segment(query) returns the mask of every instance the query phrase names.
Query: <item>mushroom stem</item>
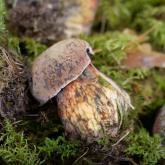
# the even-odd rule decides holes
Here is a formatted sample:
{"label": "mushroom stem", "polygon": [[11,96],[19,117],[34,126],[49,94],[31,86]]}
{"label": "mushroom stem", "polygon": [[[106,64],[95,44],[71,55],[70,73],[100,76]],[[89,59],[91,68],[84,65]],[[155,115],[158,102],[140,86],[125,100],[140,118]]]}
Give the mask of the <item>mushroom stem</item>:
{"label": "mushroom stem", "polygon": [[59,109],[59,114],[64,126],[66,133],[68,133],[70,137],[74,138],[81,137],[81,139],[87,140],[88,143],[92,142],[97,139],[108,135],[112,137],[116,136],[122,123],[123,117],[126,113],[129,108],[132,107],[129,95],[123,90],[119,87],[110,79],[100,72],[91,64],[84,70],[84,71],[80,77],[76,80],[72,82],[61,91],[57,96],[57,101]]}
{"label": "mushroom stem", "polygon": [[117,91],[121,94],[124,99],[125,97],[125,103],[127,103],[130,108],[133,109],[134,109],[133,105],[131,103],[130,97],[127,92],[126,92],[115,83],[112,79],[108,77],[104,74],[98,70],[97,71],[97,67],[96,69],[93,64],[91,64],[96,71],[98,75],[99,76],[103,78],[104,80],[105,78],[105,82],[106,81],[112,85],[116,90]]}

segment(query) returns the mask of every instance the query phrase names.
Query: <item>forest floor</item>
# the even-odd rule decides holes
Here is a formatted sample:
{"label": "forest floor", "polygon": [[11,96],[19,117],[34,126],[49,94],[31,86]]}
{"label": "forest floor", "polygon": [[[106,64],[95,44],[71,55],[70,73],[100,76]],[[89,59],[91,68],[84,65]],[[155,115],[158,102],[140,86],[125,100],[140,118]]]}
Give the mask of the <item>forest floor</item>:
{"label": "forest floor", "polygon": [[[165,116],[158,116],[161,111],[165,112],[164,104],[165,106],[165,1],[161,0],[138,0],[138,4],[136,0],[112,0],[114,1],[102,0],[99,4],[90,35],[85,34],[78,36],[89,42],[95,51],[92,61],[97,68],[111,78],[124,89],[129,93],[134,107],[125,119],[118,135],[114,138],[105,137],[100,139],[93,143],[88,145],[80,140],[70,140],[65,135],[63,126],[57,114],[57,106],[55,100],[49,102],[42,106],[34,99],[30,91],[31,81],[31,75],[30,68],[34,59],[50,46],[54,42],[56,42],[64,38],[64,25],[61,19],[61,8],[58,0],[52,10],[46,14],[46,18],[52,17],[51,21],[43,22],[42,12],[44,11],[44,7],[31,2],[31,6],[25,5],[21,8],[20,6],[12,8],[14,4],[9,0],[5,5],[3,0],[0,0],[0,129],[1,133],[0,140],[0,164],[18,164],[22,165],[51,164],[95,165],[126,165],[154,165],[163,163],[163,158],[165,158],[165,131],[163,125]],[[34,20],[39,20],[39,29],[36,33],[31,24]],[[56,14],[52,16],[51,12],[56,11]],[[159,126],[154,125],[156,119]],[[38,14],[35,13],[37,7]],[[30,13],[27,19],[27,13]],[[53,28],[56,23],[57,27]],[[42,2],[47,4],[47,1]]]}

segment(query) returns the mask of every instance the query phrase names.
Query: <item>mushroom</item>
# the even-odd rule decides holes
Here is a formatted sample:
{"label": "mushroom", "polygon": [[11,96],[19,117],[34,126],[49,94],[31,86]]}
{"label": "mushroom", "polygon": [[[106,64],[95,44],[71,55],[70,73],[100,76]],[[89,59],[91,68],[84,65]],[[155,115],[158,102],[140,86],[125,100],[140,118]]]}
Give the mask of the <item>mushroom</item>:
{"label": "mushroom", "polygon": [[32,77],[33,83],[32,88],[32,92],[35,98],[43,104],[47,102],[50,99],[56,96],[58,107],[58,111],[66,132],[70,137],[74,138],[81,137],[81,139],[85,140],[89,143],[97,139],[108,135],[112,137],[117,135],[117,134],[122,122],[123,116],[131,106],[132,107],[129,95],[123,90],[114,82],[109,78],[95,68],[91,63],[90,56],[93,52],[89,44],[85,41],[78,39],[68,39],[59,42],[48,49],[39,56],[34,62],[32,69]]}
{"label": "mushroom", "polygon": [[49,100],[55,96],[66,86],[71,82],[79,77],[85,69],[90,63],[91,61],[89,55],[93,54],[92,50],[88,43],[82,40],[76,39],[67,39],[69,40],[64,40],[54,45],[41,54],[34,62],[32,68],[32,82],[33,80],[32,88],[32,92],[35,98],[42,104],[46,103]]}

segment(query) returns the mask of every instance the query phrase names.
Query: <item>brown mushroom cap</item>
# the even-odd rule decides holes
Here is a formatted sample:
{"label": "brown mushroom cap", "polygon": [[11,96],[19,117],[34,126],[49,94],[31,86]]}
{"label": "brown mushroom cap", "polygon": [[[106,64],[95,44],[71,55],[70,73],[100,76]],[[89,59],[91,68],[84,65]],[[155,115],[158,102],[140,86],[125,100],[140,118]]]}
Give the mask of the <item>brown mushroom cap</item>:
{"label": "brown mushroom cap", "polygon": [[37,100],[41,103],[43,104],[56,95],[63,88],[68,84],[79,77],[81,74],[90,63],[91,61],[88,55],[90,49],[91,52],[91,48],[87,42],[79,39],[68,39],[59,42],[55,44],[49,48],[38,57],[34,62],[32,68],[32,93]]}

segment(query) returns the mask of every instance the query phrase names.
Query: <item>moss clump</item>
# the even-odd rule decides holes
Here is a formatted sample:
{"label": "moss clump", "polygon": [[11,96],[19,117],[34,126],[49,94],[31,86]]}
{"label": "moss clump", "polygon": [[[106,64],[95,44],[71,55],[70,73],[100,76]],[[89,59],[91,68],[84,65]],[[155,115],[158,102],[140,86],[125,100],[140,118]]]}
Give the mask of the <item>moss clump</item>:
{"label": "moss clump", "polygon": [[104,32],[110,30],[118,29],[122,29],[122,27],[128,25],[130,21],[131,17],[131,12],[122,4],[120,0],[112,0],[114,1],[106,0],[102,0],[100,3],[99,9],[96,16],[96,20],[95,24],[94,29],[98,29],[102,32]]}
{"label": "moss clump", "polygon": [[66,140],[64,136],[59,136],[57,137],[59,138],[55,139],[46,138],[43,145],[40,147],[39,147],[41,154],[45,155],[45,159],[46,159],[50,158],[53,153],[55,152],[59,154],[60,156],[61,154],[61,159],[64,160],[64,158],[68,158],[72,156],[75,156],[77,152],[77,149],[78,143],[72,143]]}
{"label": "moss clump", "polygon": [[98,31],[98,30],[103,32],[106,31],[113,30],[117,30],[115,29],[121,30],[125,28],[133,28],[137,30],[137,32],[149,32],[149,39],[153,44],[155,47],[157,49],[165,51],[164,43],[165,41],[165,25],[164,20],[165,10],[165,2],[161,0],[139,0],[137,4],[137,0],[124,0],[126,1],[118,0],[102,0],[96,17],[96,22],[94,28],[94,30]]}
{"label": "moss clump", "polygon": [[16,54],[23,55],[28,61],[30,63],[39,55],[45,50],[46,50],[47,46],[40,43],[30,38],[24,38],[20,39],[16,37],[10,37],[9,39],[8,46],[11,50],[15,51]]}
{"label": "moss clump", "polygon": [[41,163],[39,158],[39,154],[37,151],[36,146],[30,147],[27,140],[22,132],[20,133],[16,132],[14,128],[10,122],[9,121],[5,121],[4,129],[2,133],[1,132],[0,144],[1,142],[0,149],[0,156],[3,161],[8,164],[15,165],[13,164],[24,165],[36,165]]}
{"label": "moss clump", "polygon": [[136,36],[134,35],[125,34],[120,32],[113,32],[111,33],[106,33],[103,35],[101,34],[100,36],[99,34],[83,38],[86,40],[92,45],[93,49],[95,49],[96,53],[93,58],[93,61],[96,66],[105,71],[107,69],[103,69],[106,67],[110,67],[114,65],[120,65],[121,61],[125,58],[127,49],[138,45],[138,40]]}
{"label": "moss clump", "polygon": [[162,157],[163,159],[165,155],[165,151],[161,145],[161,140],[160,136],[156,135],[155,134],[152,138],[149,134],[145,129],[140,129],[140,131],[129,136],[128,141],[129,142],[128,147],[126,150],[126,152],[127,154],[133,156],[137,156],[140,161],[141,159],[140,164],[147,165],[155,165]]}
{"label": "moss clump", "polygon": [[165,51],[165,44],[164,46],[165,40],[165,21],[164,23],[165,15],[165,3],[164,6],[155,7],[151,7],[151,6],[145,8],[145,10],[144,10],[138,14],[137,13],[137,17],[134,22],[133,26],[138,30],[141,32],[149,31],[148,32],[149,38],[149,40],[154,46],[157,49]]}
{"label": "moss clump", "polygon": [[4,32],[5,34],[6,29],[5,22],[6,10],[4,0],[0,0],[0,39],[2,39]]}
{"label": "moss clump", "polygon": [[96,141],[98,145],[99,144],[101,146],[105,146],[109,144],[109,137],[105,136],[106,137],[101,138]]}
{"label": "moss clump", "polygon": [[121,29],[126,27],[130,27],[138,14],[139,13],[143,12],[146,8],[146,7],[150,7],[152,8],[156,6],[160,6],[165,4],[164,3],[162,0],[139,0],[137,4],[137,1],[135,0],[124,0],[126,1],[118,0],[111,0],[113,1],[107,0],[102,0],[96,17],[96,25],[99,25],[101,22],[101,27],[105,29],[102,29],[106,31],[108,30]]}

